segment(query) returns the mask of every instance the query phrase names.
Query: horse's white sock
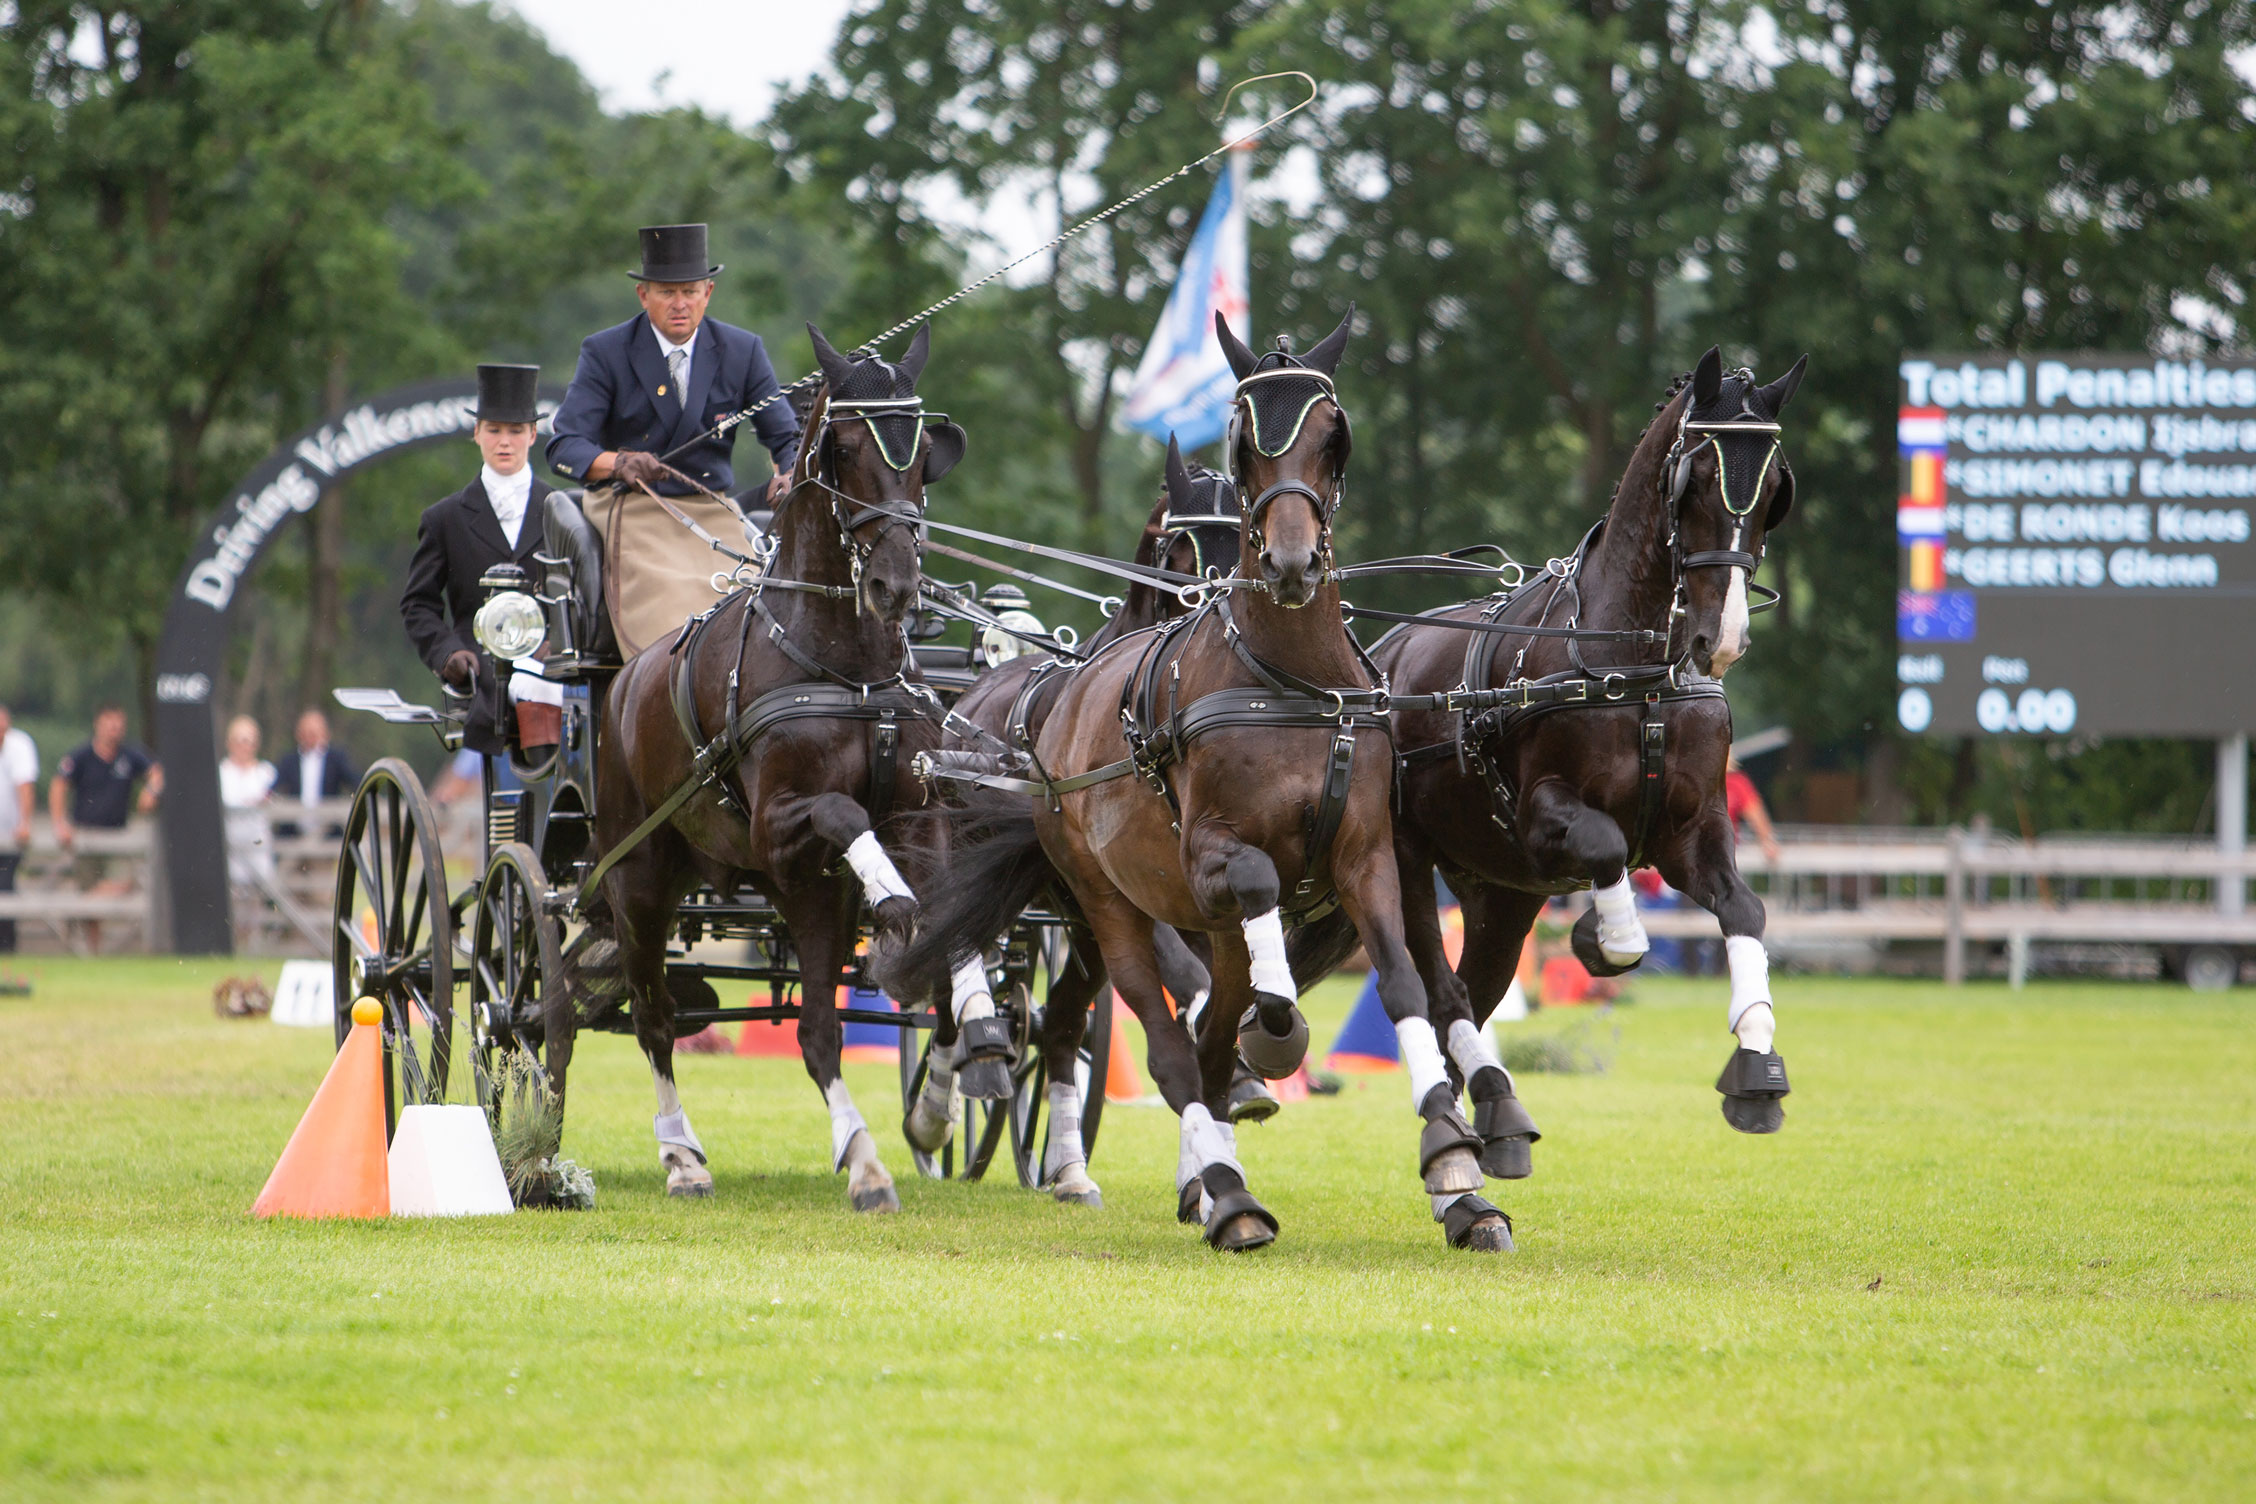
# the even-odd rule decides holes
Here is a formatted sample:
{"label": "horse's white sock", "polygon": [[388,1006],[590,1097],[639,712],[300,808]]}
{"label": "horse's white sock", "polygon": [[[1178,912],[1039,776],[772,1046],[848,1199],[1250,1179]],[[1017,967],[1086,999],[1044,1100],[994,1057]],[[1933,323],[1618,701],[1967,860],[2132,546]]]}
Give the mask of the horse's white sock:
{"label": "horse's white sock", "polygon": [[1297,994],[1286,952],[1280,912],[1275,908],[1241,922],[1251,959],[1251,978],[1254,988],[1259,992],[1292,1000]]}
{"label": "horse's white sock", "polygon": [[1176,1183],[1179,1189],[1208,1165],[1224,1164],[1244,1175],[1235,1155],[1234,1133],[1228,1127],[1216,1123],[1203,1103],[1193,1102],[1182,1113],[1179,1157]]}
{"label": "horse's white sock", "polygon": [[1488,1034],[1464,1018],[1452,1021],[1449,1030],[1449,1051],[1461,1074],[1469,1085],[1481,1069],[1491,1068],[1503,1072],[1508,1085],[1511,1080],[1509,1072],[1505,1071],[1495,1044]]}
{"label": "horse's white sock", "polygon": [[1053,1081],[1047,1089],[1047,1103],[1050,1115],[1049,1141],[1044,1162],[1044,1180],[1052,1180],[1068,1166],[1087,1162],[1080,1127],[1080,1097],[1074,1084]]}
{"label": "horse's white sock", "polygon": [[1637,913],[1633,889],[1626,872],[1613,883],[1593,890],[1594,905],[1599,915],[1597,942],[1603,955],[1616,964],[1626,964],[1643,956],[1649,951],[1649,942]]}
{"label": "horse's white sock", "polygon": [[670,1114],[659,1114],[654,1119],[654,1133],[661,1147],[672,1146],[681,1148],[694,1155],[699,1164],[707,1163],[707,1156],[684,1111],[677,1104],[676,1110]]}
{"label": "horse's white sock", "polygon": [[846,1084],[841,1079],[834,1079],[823,1093],[830,1113],[834,1159],[834,1172],[844,1167],[855,1135],[866,1131],[866,1123],[852,1100]]}
{"label": "horse's white sock", "polygon": [[914,900],[914,893],[880,845],[873,831],[864,831],[847,848],[845,854],[848,864],[862,883],[867,900],[873,908],[885,900],[896,897]]}
{"label": "horse's white sock", "polygon": [[1724,943],[1731,981],[1731,998],[1727,1023],[1742,1047],[1762,1053],[1770,1052],[1774,1043],[1775,1021],[1768,982],[1767,954],[1760,939],[1753,936],[1728,936]]}
{"label": "horse's white sock", "polygon": [[975,953],[957,965],[952,975],[952,995],[951,1008],[958,1027],[970,1020],[992,1016],[996,1011],[989,984],[986,966],[982,955]]}
{"label": "horse's white sock", "polygon": [[1395,1022],[1399,1050],[1404,1064],[1409,1073],[1414,1108],[1421,1106],[1427,1094],[1436,1086],[1447,1086],[1447,1073],[1436,1035],[1428,1019],[1409,1018]]}

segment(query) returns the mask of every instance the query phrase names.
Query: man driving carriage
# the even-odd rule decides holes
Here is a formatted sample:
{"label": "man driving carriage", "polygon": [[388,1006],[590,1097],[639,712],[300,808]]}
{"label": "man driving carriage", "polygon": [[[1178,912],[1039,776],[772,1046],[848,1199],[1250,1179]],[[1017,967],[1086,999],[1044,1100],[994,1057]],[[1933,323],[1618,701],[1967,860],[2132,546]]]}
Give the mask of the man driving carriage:
{"label": "man driving carriage", "polygon": [[587,337],[545,454],[554,470],[587,485],[588,516],[604,535],[606,601],[623,656],[631,656],[714,603],[718,595],[710,582],[719,559],[667,509],[692,517],[716,538],[741,537],[741,522],[732,500],[734,425],[716,432],[719,421],[764,403],[750,420],[777,470],[766,491],[769,501],[779,495],[799,447],[799,416],[785,399],[759,336],[706,316],[719,266],[709,261],[705,224],[645,227],[639,231],[643,266],[634,273],[642,313]]}

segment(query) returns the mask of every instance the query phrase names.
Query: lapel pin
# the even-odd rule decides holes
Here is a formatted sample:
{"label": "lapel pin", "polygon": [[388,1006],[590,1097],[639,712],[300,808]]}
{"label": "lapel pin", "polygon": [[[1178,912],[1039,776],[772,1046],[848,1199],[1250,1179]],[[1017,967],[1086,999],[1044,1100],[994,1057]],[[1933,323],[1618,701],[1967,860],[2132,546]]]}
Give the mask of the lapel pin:
{"label": "lapel pin", "polygon": [[656,395],[661,396],[666,395],[666,385],[660,384],[656,389]]}

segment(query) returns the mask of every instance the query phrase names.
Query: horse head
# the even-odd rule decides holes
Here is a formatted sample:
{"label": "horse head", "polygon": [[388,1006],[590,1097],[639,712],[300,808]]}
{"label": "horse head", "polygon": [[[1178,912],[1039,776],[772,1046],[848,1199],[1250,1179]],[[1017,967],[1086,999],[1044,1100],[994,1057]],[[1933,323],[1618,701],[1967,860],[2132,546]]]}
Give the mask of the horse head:
{"label": "horse head", "polygon": [[1244,509],[1239,493],[1228,477],[1205,466],[1186,462],[1176,438],[1170,434],[1162,493],[1148,529],[1153,539],[1152,563],[1171,572],[1202,577],[1213,571],[1225,576],[1234,572],[1240,560]]}
{"label": "horse head", "polygon": [[831,503],[840,548],[846,556],[860,608],[891,626],[899,624],[916,604],[920,584],[919,559],[926,486],[938,480],[962,458],[965,447],[964,431],[941,415],[926,415],[915,387],[929,355],[929,327],[920,327],[898,365],[865,350],[842,356],[811,323],[807,328],[823,378],[800,463],[799,480],[817,480]]}
{"label": "horse head", "polygon": [[1675,444],[1660,476],[1669,510],[1673,567],[1679,580],[1686,633],[1682,639],[1698,671],[1720,677],[1748,647],[1748,585],[1761,558],[1767,533],[1781,524],[1794,504],[1794,475],[1781,450],[1779,417],[1805,375],[1806,354],[1775,382],[1759,385],[1750,370],[1724,371],[1718,349],[1710,348],[1696,367],[1680,406]]}
{"label": "horse head", "polygon": [[1341,498],[1352,441],[1348,419],[1336,396],[1331,378],[1347,343],[1353,317],[1352,306],[1337,328],[1301,358],[1281,349],[1257,355],[1232,333],[1223,315],[1216,313],[1216,332],[1238,383],[1225,442],[1224,466],[1240,493],[1254,496],[1243,509],[1240,572],[1260,581],[1276,603],[1292,609],[1311,603],[1329,573],[1331,521]]}

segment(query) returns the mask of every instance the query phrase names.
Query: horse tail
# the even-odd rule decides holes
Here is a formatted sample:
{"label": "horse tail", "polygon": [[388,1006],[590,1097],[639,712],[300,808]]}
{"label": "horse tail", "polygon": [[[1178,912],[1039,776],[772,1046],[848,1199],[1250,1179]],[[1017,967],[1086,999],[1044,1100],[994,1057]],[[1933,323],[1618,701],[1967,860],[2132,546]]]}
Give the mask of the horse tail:
{"label": "horse tail", "polygon": [[1287,939],[1287,956],[1297,987],[1303,992],[1339,967],[1360,943],[1356,929],[1343,909],[1335,907],[1330,913],[1289,932]]}
{"label": "horse tail", "polygon": [[888,973],[887,990],[899,998],[946,996],[947,979],[956,961],[1000,937],[1045,889],[1063,888],[1040,843],[1033,812],[1024,795],[978,794],[963,805],[938,812],[947,825],[949,855],[940,891],[922,901],[915,934],[883,968]]}

